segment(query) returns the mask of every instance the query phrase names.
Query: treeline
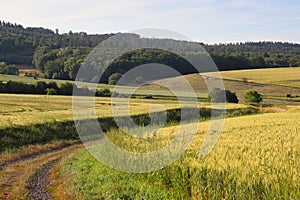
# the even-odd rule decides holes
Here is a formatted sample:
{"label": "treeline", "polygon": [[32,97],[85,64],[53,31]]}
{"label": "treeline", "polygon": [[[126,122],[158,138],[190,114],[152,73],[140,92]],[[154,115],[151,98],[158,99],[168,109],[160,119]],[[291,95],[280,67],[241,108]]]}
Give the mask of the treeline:
{"label": "treeline", "polygon": [[9,65],[4,62],[0,62],[0,74],[16,75],[20,74],[19,73],[19,70],[16,65]]}
{"label": "treeline", "polygon": [[48,83],[47,83],[43,81],[39,81],[35,84],[30,84],[22,82],[9,81],[5,83],[0,81],[0,93],[26,94],[37,94],[58,95],[72,95],[73,91],[73,89],[76,89],[76,93],[81,95],[84,96],[92,96],[94,95],[100,97],[110,97],[112,94],[110,90],[108,89],[99,89],[94,92],[87,88],[79,88],[72,83],[68,82],[64,83],[62,83],[59,87],[56,82],[52,81]]}
{"label": "treeline", "polygon": [[[25,28],[21,25],[0,21],[0,62],[5,62],[7,66],[14,64],[21,65],[33,65],[42,71],[44,78],[70,80],[74,80],[79,68],[88,54],[93,48],[101,42],[114,34],[94,35],[90,35],[84,32],[76,33],[71,32],[60,35],[59,30],[52,30],[41,28]],[[278,67],[291,67],[300,66],[300,45],[298,44],[275,42],[249,42],[245,43],[236,43],[208,45],[202,44],[210,54],[220,70],[249,69],[255,68]],[[160,63],[170,66],[178,71],[182,74],[187,74],[195,72],[192,66],[182,58],[169,52],[152,49],[145,49],[127,53],[116,60],[105,60],[112,63],[104,74],[104,76],[100,81],[106,84],[109,76],[115,72],[124,73],[135,66],[148,63]],[[105,52],[100,56],[117,53],[115,52]],[[193,52],[193,49],[186,49],[187,53]],[[132,35],[135,39],[139,37],[138,35]],[[93,64],[98,66],[97,60]],[[7,70],[0,71],[6,73]],[[151,40],[144,40],[148,42]]]}
{"label": "treeline", "polygon": [[20,64],[31,65],[33,60],[33,56],[36,50],[42,48],[42,47],[47,48],[50,50],[58,49],[67,47],[71,48],[82,47],[88,47],[92,48],[99,44],[102,41],[114,34],[106,34],[98,35],[99,34],[88,35],[86,32],[74,33],[71,30],[69,33],[59,34],[59,30],[57,29],[53,31],[49,29],[41,28],[37,28],[31,27],[25,28],[21,25],[5,22],[0,20],[0,60],[9,64]]}
{"label": "treeline", "polygon": [[267,52],[272,53],[295,53],[299,52],[300,46],[300,44],[284,42],[270,42],[272,41],[266,42],[261,42],[249,42],[241,43],[243,42],[235,43],[218,44],[208,45],[203,44],[201,45],[205,46],[206,50],[212,52],[219,52],[238,53],[248,53],[246,52],[263,53]]}
{"label": "treeline", "polygon": [[22,82],[9,81],[5,83],[4,82],[0,82],[0,92],[3,93],[27,94],[43,94],[56,95],[54,94],[63,95],[72,95],[73,89],[74,84],[68,82],[64,83],[59,87],[56,82],[51,82],[47,83],[43,81],[40,81],[35,84],[30,84]]}

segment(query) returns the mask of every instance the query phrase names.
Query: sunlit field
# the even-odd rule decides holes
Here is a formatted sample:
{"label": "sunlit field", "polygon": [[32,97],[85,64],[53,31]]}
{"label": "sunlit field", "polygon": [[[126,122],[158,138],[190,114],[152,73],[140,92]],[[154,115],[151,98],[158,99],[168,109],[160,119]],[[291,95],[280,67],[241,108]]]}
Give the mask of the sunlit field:
{"label": "sunlit field", "polygon": [[[59,157],[60,161],[51,171],[51,184],[47,187],[55,199],[207,199],[299,199],[300,189],[300,136],[298,132],[300,112],[300,107],[266,105],[261,111],[257,106],[246,104],[226,104],[227,116],[222,134],[212,152],[205,158],[199,158],[200,149],[211,121],[206,117],[197,124],[198,130],[193,142],[187,151],[177,160],[170,165],[153,172],[137,174],[132,174],[118,171],[105,166],[98,161],[86,150],[78,150],[84,147],[78,144],[79,138],[74,122],[71,96],[9,94],[0,94],[0,162],[4,163],[13,159],[67,145],[72,147],[57,153],[47,153],[35,159],[41,161],[37,168],[50,161]],[[135,97],[129,99],[128,106],[124,98],[92,97],[78,97],[88,109],[95,105],[95,116],[104,127],[105,134],[115,145],[127,151],[139,153],[145,153],[157,150],[169,144],[176,136],[178,128],[178,121],[169,121],[164,128],[154,133],[145,129],[141,134],[134,129],[136,135],[141,135],[145,138],[133,137],[119,130],[112,118],[116,116],[124,117],[129,113],[121,112],[128,109],[130,116],[136,117],[141,124],[149,119],[149,112],[165,110],[174,112],[174,120],[182,106],[172,93],[158,84],[162,83],[173,84],[177,82],[177,78],[170,78],[143,87],[135,91]],[[281,69],[267,69],[274,73],[271,79],[265,71],[265,82],[260,82],[259,76],[255,80],[251,78],[251,73],[238,74],[247,77],[247,84],[243,83],[243,77],[238,78],[234,70],[224,82],[226,87],[240,96],[253,87],[252,83],[256,84],[255,89],[264,94],[272,94],[264,97],[289,102],[284,95],[289,91],[279,83],[271,81]],[[3,180],[0,184],[0,197],[7,193],[15,197],[26,194],[27,181],[35,171],[26,167],[26,163],[37,161],[23,161],[12,168],[7,168],[1,172]],[[212,104],[208,102],[204,79],[198,74],[185,76],[195,90],[199,101],[198,105],[204,115],[209,115]],[[22,180],[17,180],[17,171],[10,175],[9,170],[19,170],[20,166],[26,169]],[[6,184],[10,176],[16,181],[13,189]],[[146,94],[154,95],[154,99],[144,99]],[[175,88],[184,94],[184,90],[179,85]],[[111,85],[100,85],[99,88],[111,88]],[[291,88],[292,94],[296,95],[299,90]],[[292,75],[284,81],[296,80]],[[132,88],[120,86],[124,92]],[[111,108],[117,105],[118,109],[113,113]],[[37,80],[28,79],[29,83],[36,83]],[[184,105],[188,106],[193,102],[185,101]],[[254,76],[259,73],[254,69]],[[83,119],[91,117],[83,115]],[[296,96],[293,101],[298,101]]]}
{"label": "sunlit field", "polygon": [[[263,69],[249,70],[245,70],[227,71],[221,72],[222,78],[226,79],[237,80],[242,81],[244,77],[245,78],[250,82],[279,85],[294,87],[300,88],[300,81],[299,77],[300,71],[300,67],[290,67],[288,68],[281,68]],[[207,74],[213,76],[213,72],[212,74]]]}
{"label": "sunlit field", "polygon": [[[108,168],[95,159],[85,150],[78,153],[67,161],[62,167],[59,177],[67,177],[69,195],[74,198],[97,199],[105,198],[120,199],[211,199],[300,199],[300,134],[298,129],[299,125],[300,109],[294,106],[284,113],[271,113],[226,119],[224,130],[217,144],[211,153],[203,159],[199,157],[200,148],[210,121],[200,123],[200,128],[192,145],[180,159],[170,165],[158,171],[141,174],[128,174]],[[119,146],[127,150],[142,152],[146,149],[146,151],[153,151],[153,147],[160,147],[165,145],[174,137],[177,127],[167,127],[157,134],[156,138],[134,139],[114,129],[106,135]],[[53,183],[53,188],[59,188],[63,183]],[[58,198],[60,197],[59,192],[55,192]]]}
{"label": "sunlit field", "polygon": [[164,0],[150,1],[75,1],[71,3],[51,1],[13,1],[1,2],[0,37],[0,200],[229,200],[300,200],[300,64],[299,15],[300,1],[260,1],[240,0],[168,1]]}
{"label": "sunlit field", "polygon": [[[0,118],[1,116],[0,128],[22,125],[27,125],[38,124],[48,122],[60,122],[73,120],[72,105],[72,97],[68,96],[58,96],[36,95],[1,94],[0,95]],[[130,99],[129,104],[129,113],[132,115],[144,114],[149,112],[153,105],[161,105],[166,110],[179,108],[180,106],[178,101],[174,100],[160,100],[134,99]],[[88,102],[95,101],[95,107],[98,118],[112,117],[112,105],[111,107],[112,99],[110,98],[97,97],[95,98],[82,98]],[[247,106],[240,104],[228,104],[226,109],[233,109],[244,108]],[[211,103],[200,102],[198,107],[211,108]],[[115,98],[112,103],[123,103],[124,99]]]}

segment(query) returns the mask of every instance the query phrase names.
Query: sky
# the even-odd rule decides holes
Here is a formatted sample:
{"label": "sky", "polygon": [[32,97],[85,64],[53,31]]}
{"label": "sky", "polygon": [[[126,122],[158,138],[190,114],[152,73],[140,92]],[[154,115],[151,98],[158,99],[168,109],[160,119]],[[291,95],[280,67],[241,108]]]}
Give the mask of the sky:
{"label": "sky", "polygon": [[177,32],[190,38],[194,41],[208,43],[221,43],[255,41],[279,41],[300,43],[300,0],[242,0],[83,0],[54,0],[50,1],[32,0],[1,0],[1,7],[0,20],[18,23],[26,27],[42,27],[49,28],[53,30],[58,29],[60,33],[66,33],[70,31],[77,32],[83,31],[89,33],[108,33],[127,32],[133,30],[144,28],[154,28],[165,29]]}

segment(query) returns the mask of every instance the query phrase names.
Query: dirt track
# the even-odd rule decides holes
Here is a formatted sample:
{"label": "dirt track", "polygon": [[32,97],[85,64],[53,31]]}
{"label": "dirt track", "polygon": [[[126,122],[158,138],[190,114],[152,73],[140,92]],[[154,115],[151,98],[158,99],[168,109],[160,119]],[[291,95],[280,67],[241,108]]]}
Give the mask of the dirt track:
{"label": "dirt track", "polygon": [[47,190],[47,186],[50,182],[49,177],[51,168],[60,160],[58,158],[57,160],[53,160],[49,162],[46,164],[35,173],[29,181],[28,184],[29,195],[29,199],[40,200],[50,200],[52,199],[51,194]]}
{"label": "dirt track", "polygon": [[27,155],[20,158],[14,159],[0,164],[0,199],[51,199],[51,194],[47,190],[47,186],[49,182],[49,174],[53,166],[62,158],[71,155],[75,151],[83,147],[79,142],[72,145],[65,145],[49,150]]}

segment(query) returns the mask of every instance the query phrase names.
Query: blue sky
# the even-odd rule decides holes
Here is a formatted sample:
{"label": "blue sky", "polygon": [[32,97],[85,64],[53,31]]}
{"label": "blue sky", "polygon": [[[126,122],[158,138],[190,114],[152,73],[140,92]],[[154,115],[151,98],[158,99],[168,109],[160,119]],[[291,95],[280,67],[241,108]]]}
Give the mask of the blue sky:
{"label": "blue sky", "polygon": [[25,26],[40,26],[52,29],[58,28],[61,34],[70,30],[77,31],[84,31],[90,33],[100,33],[123,32],[143,28],[159,28],[172,30],[187,36],[196,41],[208,43],[255,41],[283,41],[300,43],[300,1],[294,0],[285,0],[280,1],[272,0],[184,0],[116,0],[53,0],[48,2],[39,0],[10,0],[1,2],[1,10],[0,19],[7,21],[20,23]]}

